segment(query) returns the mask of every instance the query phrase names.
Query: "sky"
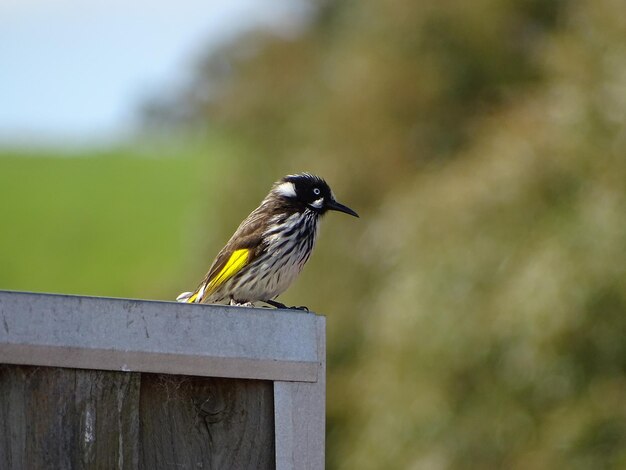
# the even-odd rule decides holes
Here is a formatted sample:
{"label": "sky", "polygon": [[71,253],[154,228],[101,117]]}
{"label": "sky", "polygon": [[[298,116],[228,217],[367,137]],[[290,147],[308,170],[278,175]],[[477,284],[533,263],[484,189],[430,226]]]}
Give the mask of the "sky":
{"label": "sky", "polygon": [[288,0],[0,0],[0,145],[45,145],[59,143],[85,143],[120,139],[131,131],[141,104],[149,97],[172,90],[187,79],[201,53],[254,26],[268,27],[289,33],[303,13],[303,3],[298,9]]}

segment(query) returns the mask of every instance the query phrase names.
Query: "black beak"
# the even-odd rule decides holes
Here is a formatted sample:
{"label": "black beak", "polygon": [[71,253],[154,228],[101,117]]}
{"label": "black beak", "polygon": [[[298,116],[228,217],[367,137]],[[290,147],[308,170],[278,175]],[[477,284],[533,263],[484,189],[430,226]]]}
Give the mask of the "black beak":
{"label": "black beak", "polygon": [[344,205],[334,200],[330,200],[330,201],[326,203],[326,207],[328,210],[332,210],[342,212],[353,216],[358,218],[359,216],[355,211]]}

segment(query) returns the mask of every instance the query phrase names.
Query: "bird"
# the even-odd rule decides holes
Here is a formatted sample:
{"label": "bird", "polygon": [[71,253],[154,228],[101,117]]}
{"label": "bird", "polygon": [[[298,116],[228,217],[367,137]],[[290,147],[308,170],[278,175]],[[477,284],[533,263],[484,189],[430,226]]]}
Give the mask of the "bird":
{"label": "bird", "polygon": [[[301,173],[286,176],[275,182],[258,207],[245,218],[212,263],[206,275],[195,291],[181,293],[176,300],[187,303],[228,303],[232,305],[253,307],[257,301],[277,308],[287,308],[284,304],[275,300],[281,294],[293,283],[310,257],[316,241],[321,217],[329,211],[338,211],[359,218],[355,211],[337,201],[329,185],[321,177],[308,173]],[[307,307],[291,307],[307,310]]]}

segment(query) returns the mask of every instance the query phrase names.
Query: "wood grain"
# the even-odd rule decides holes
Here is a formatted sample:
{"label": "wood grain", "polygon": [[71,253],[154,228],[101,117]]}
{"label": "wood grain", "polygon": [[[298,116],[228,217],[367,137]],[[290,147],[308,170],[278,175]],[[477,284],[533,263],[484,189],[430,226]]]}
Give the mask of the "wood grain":
{"label": "wood grain", "polygon": [[137,413],[131,412],[138,400],[139,374],[135,374],[56,368],[0,365],[0,469],[47,469],[51,468],[94,469],[132,468],[138,460],[138,449],[137,445],[138,429]]}
{"label": "wood grain", "polygon": [[275,469],[273,384],[267,381],[241,380],[42,367],[0,365],[0,469],[168,469]]}
{"label": "wood grain", "polygon": [[210,379],[194,377],[168,376],[153,374],[142,374],[140,411],[142,452],[140,468],[146,469],[197,468],[226,470],[233,469],[275,469],[273,389],[272,382],[247,380]]}

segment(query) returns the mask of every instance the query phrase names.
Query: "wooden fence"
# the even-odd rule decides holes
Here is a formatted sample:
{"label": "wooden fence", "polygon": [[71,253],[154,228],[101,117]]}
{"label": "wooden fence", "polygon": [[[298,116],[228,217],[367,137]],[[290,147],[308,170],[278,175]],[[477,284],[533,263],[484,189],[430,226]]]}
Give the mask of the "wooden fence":
{"label": "wooden fence", "polygon": [[325,317],[306,312],[89,297],[0,291],[0,469],[278,469],[320,469],[324,468],[325,420]]}

